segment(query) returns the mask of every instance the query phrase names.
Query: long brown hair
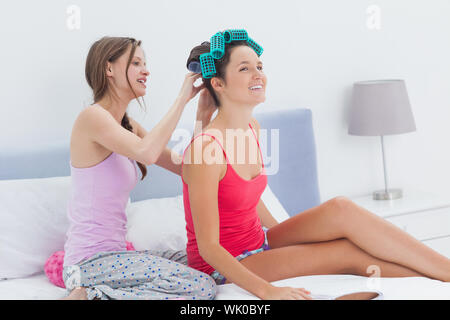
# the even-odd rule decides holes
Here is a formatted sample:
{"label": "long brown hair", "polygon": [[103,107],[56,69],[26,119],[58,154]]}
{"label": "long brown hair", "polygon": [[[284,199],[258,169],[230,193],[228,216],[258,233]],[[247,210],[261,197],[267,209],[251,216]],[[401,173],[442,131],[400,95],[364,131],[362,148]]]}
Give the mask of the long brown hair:
{"label": "long brown hair", "polygon": [[[115,61],[124,54],[131,45],[131,49],[126,68],[125,73],[128,84],[141,108],[142,105],[132,87],[127,74],[132,58],[137,47],[141,45],[141,41],[128,37],[103,37],[95,42],[91,47],[87,56],[85,68],[85,76],[89,86],[90,86],[93,91],[93,99],[95,104],[107,94],[117,95],[114,91],[110,89],[106,73],[107,62],[113,63]],[[126,112],[121,122],[122,127],[132,132],[134,131]],[[142,181],[147,173],[146,166],[138,162],[136,162],[142,173]],[[142,100],[145,107],[145,102],[142,98]]]}

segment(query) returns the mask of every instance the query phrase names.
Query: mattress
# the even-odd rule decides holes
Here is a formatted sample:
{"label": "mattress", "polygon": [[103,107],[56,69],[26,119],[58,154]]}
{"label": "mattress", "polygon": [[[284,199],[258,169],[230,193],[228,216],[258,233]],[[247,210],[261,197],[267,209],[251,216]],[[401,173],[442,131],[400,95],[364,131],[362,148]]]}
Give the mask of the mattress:
{"label": "mattress", "polygon": [[[450,300],[450,283],[443,282],[422,277],[394,278],[371,278],[349,275],[316,275],[314,276],[304,276],[273,282],[274,285],[283,286],[302,287],[317,295],[327,295],[336,296],[347,293],[357,291],[377,290],[382,292],[385,300]],[[66,295],[66,290],[58,287],[49,282],[44,273],[25,278],[19,279],[4,280],[0,281],[0,299],[5,300],[13,299],[22,300],[45,300],[60,299]],[[233,284],[226,284],[218,286],[217,300],[257,300],[257,297]]]}

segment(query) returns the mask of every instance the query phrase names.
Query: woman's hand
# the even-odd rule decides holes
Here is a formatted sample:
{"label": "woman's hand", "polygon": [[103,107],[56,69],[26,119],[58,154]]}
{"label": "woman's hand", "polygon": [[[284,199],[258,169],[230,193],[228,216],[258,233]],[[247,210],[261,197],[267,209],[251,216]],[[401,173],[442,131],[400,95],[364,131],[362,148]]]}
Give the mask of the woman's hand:
{"label": "woman's hand", "polygon": [[179,93],[178,98],[184,105],[188,103],[193,97],[195,97],[198,92],[204,88],[204,84],[202,82],[202,84],[198,86],[194,86],[194,82],[199,78],[201,77],[201,74],[194,73],[190,72],[190,73],[186,74],[182,87]]}
{"label": "woman's hand", "polygon": [[217,109],[214,100],[209,92],[205,87],[200,93],[198,104],[196,120],[201,122],[202,129],[206,127],[209,123],[213,114]]}
{"label": "woman's hand", "polygon": [[268,289],[265,294],[261,298],[264,300],[313,300],[309,295],[311,293],[303,288],[281,287],[270,285]]}

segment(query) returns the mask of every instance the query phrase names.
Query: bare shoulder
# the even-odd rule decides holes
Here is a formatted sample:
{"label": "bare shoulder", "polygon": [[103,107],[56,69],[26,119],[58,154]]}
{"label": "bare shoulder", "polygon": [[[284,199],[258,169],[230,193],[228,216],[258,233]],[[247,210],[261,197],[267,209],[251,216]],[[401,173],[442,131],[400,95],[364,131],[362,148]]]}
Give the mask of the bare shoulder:
{"label": "bare shoulder", "polygon": [[82,110],[78,115],[75,121],[73,126],[72,133],[73,138],[82,136],[89,137],[92,130],[93,126],[100,125],[103,119],[108,116],[108,112],[99,107],[89,106]]}
{"label": "bare shoulder", "polygon": [[87,107],[80,112],[74,124],[73,130],[72,134],[77,133],[78,136],[84,136],[88,140],[94,140],[93,137],[99,132],[110,132],[115,129],[119,125],[110,112],[99,106],[92,105]]}
{"label": "bare shoulder", "polygon": [[106,110],[101,107],[95,106],[94,105],[87,107],[81,111],[77,118],[76,123],[78,126],[82,126],[84,130],[88,130],[94,127],[99,126],[107,126],[112,124],[115,120],[111,114]]}
{"label": "bare shoulder", "polygon": [[112,117],[112,115],[105,109],[96,105],[92,105],[85,108],[85,109],[80,112],[80,116],[83,117],[98,117],[108,115]]}
{"label": "bare shoulder", "polygon": [[217,144],[211,136],[207,135],[200,135],[195,137],[185,151],[185,158],[184,163],[188,165],[193,164],[204,164],[206,159],[206,151],[212,147],[215,142]]}
{"label": "bare shoulder", "polygon": [[105,110],[99,110],[103,108],[94,108],[90,106],[81,111],[75,121],[72,130],[70,141],[70,151],[72,164],[76,167],[88,167],[93,165],[104,159],[104,158],[111,152],[92,140],[93,125],[99,125],[99,120],[103,119],[110,113]]}
{"label": "bare shoulder", "polygon": [[184,154],[183,167],[183,179],[189,183],[191,178],[198,181],[206,179],[210,181],[214,180],[218,181],[223,178],[226,172],[226,163],[224,155],[220,146],[210,135],[202,135],[196,137],[186,149]]}
{"label": "bare shoulder", "polygon": [[[112,114],[103,108],[98,106],[93,105],[88,107],[81,111],[77,119],[78,125],[83,128],[86,132],[91,132],[94,130],[108,130],[114,127],[121,126],[112,115]],[[133,133],[137,135],[139,131],[140,126],[135,120],[128,116],[130,123],[133,128]]]}

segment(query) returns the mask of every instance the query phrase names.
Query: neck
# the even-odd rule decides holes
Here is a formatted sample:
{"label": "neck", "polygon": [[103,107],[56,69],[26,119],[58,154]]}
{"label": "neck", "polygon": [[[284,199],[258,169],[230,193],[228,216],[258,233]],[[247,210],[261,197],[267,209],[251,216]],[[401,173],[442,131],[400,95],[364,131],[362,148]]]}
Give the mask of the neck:
{"label": "neck", "polygon": [[99,105],[108,111],[109,111],[119,124],[121,124],[121,122],[127,109],[128,105],[130,101],[129,99],[125,99],[118,97],[118,98],[107,95],[95,103]]}
{"label": "neck", "polygon": [[251,106],[225,104],[219,107],[218,113],[214,120],[217,124],[218,123],[225,128],[230,129],[242,129],[247,130],[250,122],[252,118],[253,107]]}

